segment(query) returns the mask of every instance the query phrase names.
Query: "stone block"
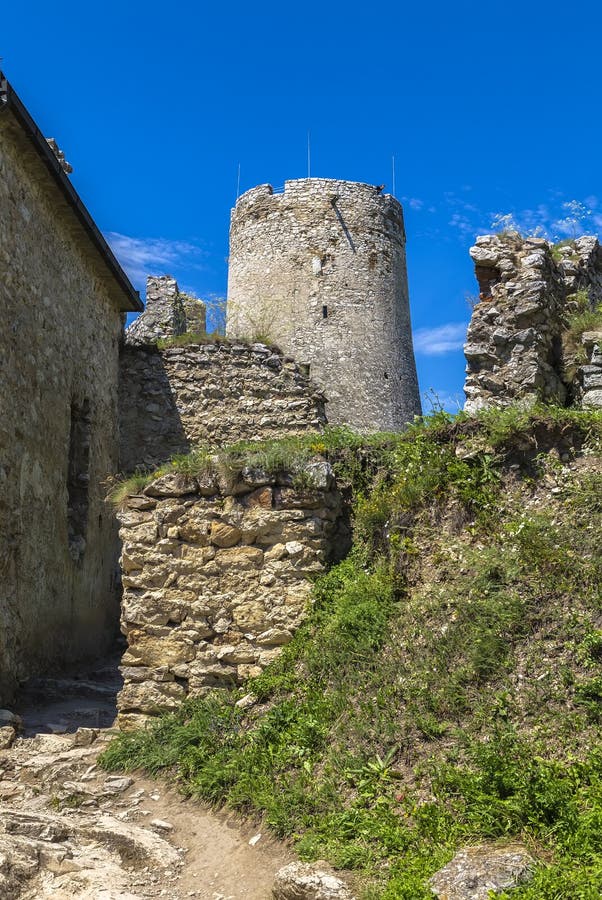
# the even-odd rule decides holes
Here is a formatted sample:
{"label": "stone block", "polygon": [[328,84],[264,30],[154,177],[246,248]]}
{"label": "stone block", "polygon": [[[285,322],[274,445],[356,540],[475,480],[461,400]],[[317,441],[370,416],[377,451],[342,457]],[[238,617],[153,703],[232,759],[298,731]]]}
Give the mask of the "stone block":
{"label": "stone block", "polygon": [[221,548],[230,548],[237,544],[240,540],[242,535],[240,530],[236,527],[223,522],[215,521],[211,523],[210,538],[212,543]]}

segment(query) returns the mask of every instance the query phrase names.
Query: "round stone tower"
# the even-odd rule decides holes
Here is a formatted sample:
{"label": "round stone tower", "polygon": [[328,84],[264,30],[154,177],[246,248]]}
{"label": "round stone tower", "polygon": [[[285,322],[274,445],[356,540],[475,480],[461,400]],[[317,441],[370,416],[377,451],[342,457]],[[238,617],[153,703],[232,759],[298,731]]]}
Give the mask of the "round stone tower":
{"label": "round stone tower", "polygon": [[231,217],[227,318],[227,336],[269,340],[310,369],[310,374],[328,398],[327,415],[329,423],[350,425],[361,430],[399,430],[421,410],[412,343],[407,281],[403,211],[399,201],[372,185],[329,179],[310,178],[287,181],[283,192],[275,192],[269,184],[256,187],[240,196]]}

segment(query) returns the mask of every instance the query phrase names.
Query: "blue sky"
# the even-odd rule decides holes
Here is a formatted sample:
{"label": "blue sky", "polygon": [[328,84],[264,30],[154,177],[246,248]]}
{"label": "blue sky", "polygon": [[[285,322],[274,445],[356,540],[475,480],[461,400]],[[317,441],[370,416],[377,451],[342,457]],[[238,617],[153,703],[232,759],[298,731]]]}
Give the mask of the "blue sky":
{"label": "blue sky", "polygon": [[266,181],[278,187],[286,179],[306,176],[306,131],[311,130],[312,175],[387,184],[391,191],[391,156],[396,158],[396,193],[405,206],[411,305],[422,394],[433,391],[451,408],[462,401],[463,367],[462,343],[470,309],[465,298],[476,291],[468,250],[475,234],[489,231],[495,215],[512,214],[520,225],[561,237],[575,231],[566,203],[577,200],[586,207],[580,229],[598,233],[602,228],[600,73],[599,39],[602,7],[591,0],[574,7],[552,2],[383,2],[225,3],[108,0],[98,5],[65,0],[59,7],[33,0],[3,9],[0,44],[4,70],[45,134],[56,138],[75,168],[71,179],[136,284],[143,289],[145,272],[175,274],[181,285],[202,297],[226,293],[229,212],[236,196],[237,166],[241,165],[241,191]]}

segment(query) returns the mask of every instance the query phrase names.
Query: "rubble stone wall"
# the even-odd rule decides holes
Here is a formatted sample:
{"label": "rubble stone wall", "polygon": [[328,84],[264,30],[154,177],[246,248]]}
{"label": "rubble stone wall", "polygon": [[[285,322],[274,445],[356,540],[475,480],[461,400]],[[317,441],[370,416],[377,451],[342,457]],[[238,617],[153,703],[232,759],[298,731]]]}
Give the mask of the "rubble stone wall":
{"label": "rubble stone wall", "polygon": [[296,363],[261,344],[251,346],[222,342],[174,347],[158,350],[156,346],[124,346],[121,357],[120,398],[120,465],[122,471],[130,472],[139,467],[153,468],[176,454],[187,453],[196,444],[203,442],[220,445],[241,440],[257,440],[320,429],[325,422],[324,398]]}
{"label": "rubble stone wall", "polygon": [[206,306],[200,299],[181,293],[176,280],[167,274],[163,276],[148,276],[146,286],[146,304],[144,312],[128,327],[125,337],[126,344],[133,346],[153,343],[158,340],[182,335],[188,332],[204,333],[206,329]]}
{"label": "rubble stone wall", "polygon": [[345,530],[341,520],[342,502],[329,464],[319,459],[306,465],[299,484],[291,474],[270,475],[262,471],[245,469],[238,475],[210,474],[195,478],[182,474],[166,474],[148,485],[141,495],[130,497],[118,515],[121,524],[123,585],[122,630],[129,644],[122,661],[124,686],[118,698],[119,720],[122,728],[140,724],[145,717],[176,708],[186,696],[202,695],[213,688],[232,687],[261,671],[289,641],[306,613],[311,587],[309,578],[321,573],[332,554],[344,552]]}
{"label": "rubble stone wall", "polygon": [[502,405],[519,400],[527,402],[538,400],[563,404],[580,403],[591,406],[602,405],[598,386],[601,374],[597,369],[602,335],[584,335],[581,353],[574,359],[574,351],[568,352],[564,339],[571,315],[578,310],[577,292],[584,292],[592,310],[602,301],[602,250],[596,238],[585,237],[554,247],[542,238],[523,238],[516,233],[480,236],[470,251],[479,287],[479,299],[474,308],[468,331],[465,353],[467,359],[466,398],[465,411],[472,412],[490,405]]}

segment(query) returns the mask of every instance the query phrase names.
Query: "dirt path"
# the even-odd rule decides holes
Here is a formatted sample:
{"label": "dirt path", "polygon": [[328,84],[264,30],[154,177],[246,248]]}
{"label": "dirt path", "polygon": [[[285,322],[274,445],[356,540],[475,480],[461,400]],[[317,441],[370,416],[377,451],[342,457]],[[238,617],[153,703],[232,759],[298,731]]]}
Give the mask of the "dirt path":
{"label": "dirt path", "polygon": [[[110,738],[110,729],[101,726],[111,715],[110,689],[98,688],[99,681],[79,682],[71,691],[65,679],[42,690],[47,700],[29,700],[22,709],[26,732],[7,749],[0,750],[0,896],[5,900],[145,900],[149,898],[220,900],[269,900],[275,872],[292,859],[286,848],[249,825],[211,811],[194,801],[185,800],[165,783],[136,776],[111,776],[99,769],[95,760]],[[77,721],[86,721],[86,727],[75,728]]]}

